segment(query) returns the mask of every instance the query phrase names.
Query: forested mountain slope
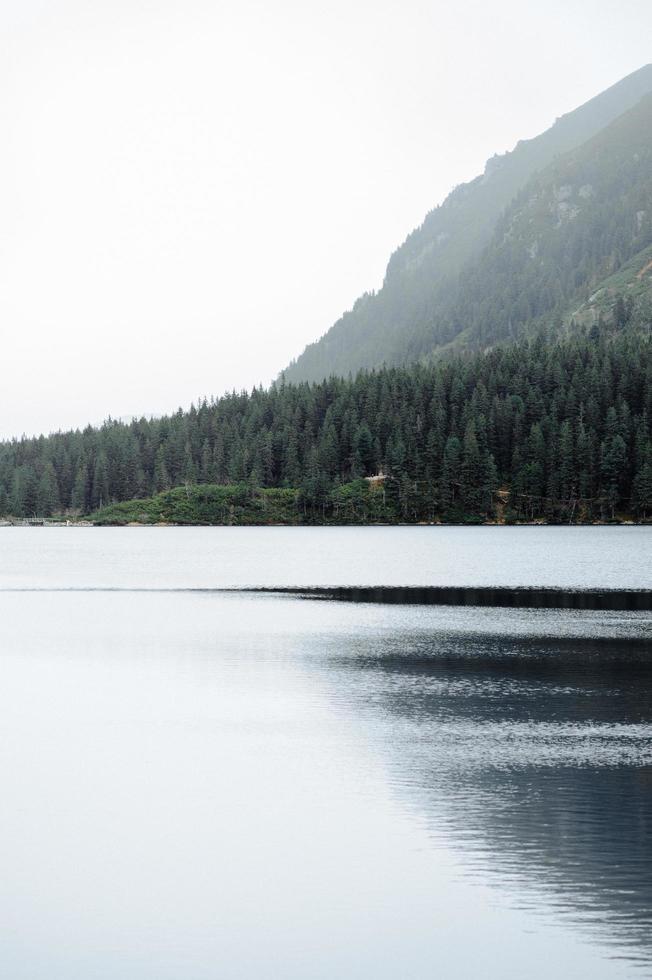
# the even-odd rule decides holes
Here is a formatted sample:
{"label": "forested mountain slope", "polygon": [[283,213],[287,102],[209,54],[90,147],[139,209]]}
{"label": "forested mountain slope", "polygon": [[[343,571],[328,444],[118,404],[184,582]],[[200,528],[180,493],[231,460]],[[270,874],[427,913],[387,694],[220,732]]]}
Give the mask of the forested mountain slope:
{"label": "forested mountain slope", "polygon": [[285,370],[286,380],[317,380],[335,373],[344,376],[359,369],[408,362],[451,340],[467,326],[452,307],[456,297],[463,293],[470,268],[481,261],[484,248],[495,245],[498,224],[505,221],[504,213],[532,178],[562,155],[578,149],[652,91],[652,64],[627,77],[580,108],[560,118],[549,130],[534,139],[520,142],[512,152],[490,159],[482,176],[456,188],[391,257],[381,291],[363,296],[317,343],[308,346],[301,356]]}
{"label": "forested mountain slope", "polygon": [[[408,351],[411,360],[431,353],[452,340],[477,348],[519,336],[528,327],[543,321],[552,326],[572,320],[574,311],[589,299],[609,278],[630,263],[641,287],[649,286],[647,251],[652,244],[652,94],[578,149],[563,155],[530,180],[501,218],[491,240],[478,259],[465,265],[456,288],[442,301],[439,312],[423,330],[414,332]],[[623,283],[623,302],[627,299],[630,283]]]}
{"label": "forested mountain slope", "polygon": [[66,512],[88,513],[111,503],[163,492],[158,502],[117,512],[116,520],[144,512],[160,519],[225,522],[242,520],[443,520],[487,519],[501,506],[517,517],[555,520],[604,519],[630,514],[641,520],[652,516],[652,337],[643,331],[615,325],[577,329],[577,335],[554,343],[540,337],[432,364],[362,373],[353,381],[333,378],[318,384],[285,385],[233,395],[161,419],[108,422],[102,427],[0,444],[0,515],[29,516]]}

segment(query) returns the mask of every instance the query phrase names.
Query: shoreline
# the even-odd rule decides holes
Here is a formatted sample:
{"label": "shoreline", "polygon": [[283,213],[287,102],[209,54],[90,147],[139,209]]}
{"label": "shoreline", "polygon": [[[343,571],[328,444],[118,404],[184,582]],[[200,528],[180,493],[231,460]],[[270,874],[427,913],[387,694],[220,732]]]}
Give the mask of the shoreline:
{"label": "shoreline", "polygon": [[637,521],[629,519],[605,521],[547,521],[543,520],[506,522],[502,521],[475,521],[363,522],[256,522],[252,521],[240,522],[141,522],[135,521],[110,523],[105,521],[78,520],[34,519],[0,520],[0,530],[7,528],[165,528],[200,527],[259,528],[264,527],[309,528],[321,527],[325,528],[416,527],[457,527],[466,528],[489,527],[632,527],[652,527],[652,520]]}

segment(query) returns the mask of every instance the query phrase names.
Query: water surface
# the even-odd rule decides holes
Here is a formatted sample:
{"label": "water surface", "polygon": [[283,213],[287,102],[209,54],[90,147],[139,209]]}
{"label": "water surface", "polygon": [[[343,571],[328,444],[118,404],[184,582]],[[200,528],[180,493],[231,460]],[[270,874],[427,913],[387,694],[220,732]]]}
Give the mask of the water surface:
{"label": "water surface", "polygon": [[434,586],[546,586],[560,588],[652,588],[652,526],[552,527],[443,527],[163,528],[0,528],[0,587],[132,587],[211,588],[249,586],[425,585]]}
{"label": "water surface", "polygon": [[[0,531],[0,844],[0,973],[15,980],[234,978],[465,978],[612,978],[652,976],[652,625],[649,614],[482,608],[408,607],[311,602],[291,597],[129,589],[220,587],[244,584],[580,584],[590,568],[593,587],[649,587],[649,528],[569,529],[270,529],[11,529]],[[90,587],[127,591],[47,591]]]}

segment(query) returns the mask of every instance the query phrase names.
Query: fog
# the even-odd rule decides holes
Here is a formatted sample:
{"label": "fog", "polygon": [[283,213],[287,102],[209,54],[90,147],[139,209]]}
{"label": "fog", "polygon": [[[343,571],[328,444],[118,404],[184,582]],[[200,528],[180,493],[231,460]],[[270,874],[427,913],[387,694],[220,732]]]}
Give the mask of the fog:
{"label": "fog", "polygon": [[652,8],[642,0],[525,4],[510,0],[492,4],[373,0],[314,2],[88,0],[0,2],[0,121],[4,138],[0,164],[0,315],[3,369],[0,390],[0,437],[46,432],[116,417],[167,412],[200,397],[269,381],[364,291],[380,287],[388,255],[456,183],[477,175],[487,158],[548,127],[555,119],[650,60]]}

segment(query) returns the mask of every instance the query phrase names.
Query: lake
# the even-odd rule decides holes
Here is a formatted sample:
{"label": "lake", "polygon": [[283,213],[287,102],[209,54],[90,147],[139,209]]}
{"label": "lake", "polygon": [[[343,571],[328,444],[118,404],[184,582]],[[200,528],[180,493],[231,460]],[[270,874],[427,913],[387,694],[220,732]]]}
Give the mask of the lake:
{"label": "lake", "polygon": [[652,528],[268,528],[0,529],[0,974],[14,980],[137,980],[307,978],[623,978],[652,976],[652,615],[648,613],[361,604],[217,590],[247,586],[442,585],[652,588]]}

